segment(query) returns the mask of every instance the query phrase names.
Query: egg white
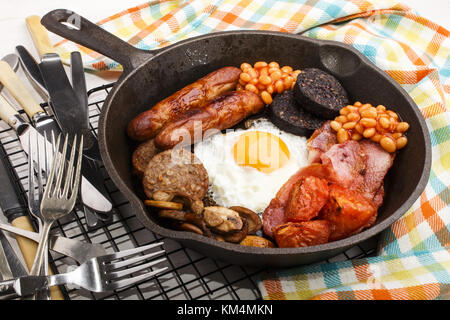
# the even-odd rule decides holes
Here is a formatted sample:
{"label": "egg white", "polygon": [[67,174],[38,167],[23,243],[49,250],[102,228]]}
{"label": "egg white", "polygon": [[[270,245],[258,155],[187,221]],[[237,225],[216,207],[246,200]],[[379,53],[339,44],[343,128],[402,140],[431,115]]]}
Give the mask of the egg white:
{"label": "egg white", "polygon": [[[282,131],[265,118],[253,122],[249,129],[229,130],[224,134],[216,134],[196,144],[194,150],[195,154],[203,164],[209,175],[210,188],[209,192],[216,203],[221,206],[242,206],[261,213],[265,209],[281,187],[296,171],[307,165],[308,152],[306,146],[306,138]],[[267,132],[279,137],[288,147],[290,154],[289,160],[280,168],[270,173],[263,173],[252,167],[246,166],[239,166],[234,160],[232,149],[241,134],[249,131],[260,131]]]}

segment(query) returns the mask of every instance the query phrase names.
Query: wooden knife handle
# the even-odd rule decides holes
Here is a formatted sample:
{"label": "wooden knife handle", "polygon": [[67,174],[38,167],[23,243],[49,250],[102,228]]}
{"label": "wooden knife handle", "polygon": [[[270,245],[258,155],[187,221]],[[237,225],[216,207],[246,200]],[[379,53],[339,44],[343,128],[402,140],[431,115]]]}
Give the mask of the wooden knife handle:
{"label": "wooden knife handle", "polygon": [[[16,239],[23,256],[28,269],[31,270],[37,250],[38,244],[32,240],[20,236],[16,236]],[[13,220],[11,223],[15,227],[34,232],[34,229],[28,216],[22,216]],[[50,287],[50,295],[52,300],[64,300],[64,297],[61,291],[57,286]],[[50,268],[48,273],[53,274]]]}
{"label": "wooden knife handle", "polygon": [[31,93],[26,87],[8,63],[4,61],[0,61],[0,81],[9,91],[17,101],[18,101],[29,117],[33,117],[37,113],[44,111],[39,104],[34,98]]}
{"label": "wooden knife handle", "polygon": [[33,15],[26,18],[27,27],[30,33],[33,40],[35,46],[40,56],[41,56],[47,53],[56,53],[51,43],[49,38],[47,29],[40,23],[41,17]]}

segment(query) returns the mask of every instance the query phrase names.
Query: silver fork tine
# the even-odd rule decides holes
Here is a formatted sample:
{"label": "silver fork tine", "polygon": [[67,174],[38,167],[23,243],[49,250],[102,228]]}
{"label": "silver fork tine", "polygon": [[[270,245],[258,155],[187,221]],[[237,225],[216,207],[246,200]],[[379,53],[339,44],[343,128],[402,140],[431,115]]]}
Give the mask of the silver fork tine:
{"label": "silver fork tine", "polygon": [[110,272],[108,278],[111,280],[117,278],[123,277],[131,274],[148,268],[162,262],[166,260],[166,258],[162,258],[157,260],[156,260],[140,265],[123,270],[120,271]]}
{"label": "silver fork tine", "polygon": [[[83,136],[81,136],[80,142],[78,148],[79,152],[78,153],[78,157],[76,167],[75,177],[73,181],[73,177],[72,173],[71,176],[73,184],[71,190],[72,188],[72,193],[70,198],[70,202],[71,201],[75,202],[77,196],[77,192],[74,191],[78,190],[81,179],[80,180],[82,162],[82,158],[83,152],[82,153],[84,143]],[[72,166],[73,168],[73,162],[72,164],[71,168]]]}
{"label": "silver fork tine", "polygon": [[59,160],[60,156],[59,154],[56,150],[59,150],[60,140],[60,135],[59,135],[56,143],[55,151],[55,155],[53,159],[51,167],[50,172],[47,178],[47,183],[44,194],[43,198],[48,198],[51,193],[50,192],[53,186],[53,183],[54,177]]}
{"label": "silver fork tine", "polygon": [[[54,197],[58,197],[60,192],[61,184],[64,172],[65,164],[66,160],[66,156],[68,141],[68,135],[66,135],[63,147],[63,150],[57,161],[58,163],[59,170],[55,186],[54,188],[55,190],[52,196]],[[73,165],[73,162],[72,164],[69,165]]]}
{"label": "silver fork tine", "polygon": [[163,245],[162,241],[161,243],[150,244],[148,245],[122,251],[106,255],[99,257],[103,261],[110,261],[128,256],[137,254],[138,253],[142,252],[148,249]]}
{"label": "silver fork tine", "polygon": [[127,266],[134,264],[141,261],[144,261],[151,257],[161,254],[165,252],[165,250],[161,250],[153,253],[151,253],[144,255],[124,260],[125,261],[114,262],[106,265],[105,268],[107,270],[114,270]]}
{"label": "silver fork tine", "polygon": [[168,267],[164,267],[153,271],[149,273],[147,273],[134,277],[121,280],[110,283],[108,286],[110,290],[115,290],[119,289],[136,284],[137,283],[143,281],[156,275],[168,269]]}
{"label": "silver fork tine", "polygon": [[32,150],[31,138],[29,134],[28,139],[29,139],[28,154],[28,204],[31,209],[32,205],[32,204],[35,200],[34,191],[35,191],[34,180],[34,160]]}
{"label": "silver fork tine", "polygon": [[72,179],[72,175],[74,168],[73,164],[74,162],[77,138],[75,135],[74,140],[72,146],[69,163],[67,170],[65,182],[63,191],[62,196],[65,199],[69,191],[69,183],[70,185]]}

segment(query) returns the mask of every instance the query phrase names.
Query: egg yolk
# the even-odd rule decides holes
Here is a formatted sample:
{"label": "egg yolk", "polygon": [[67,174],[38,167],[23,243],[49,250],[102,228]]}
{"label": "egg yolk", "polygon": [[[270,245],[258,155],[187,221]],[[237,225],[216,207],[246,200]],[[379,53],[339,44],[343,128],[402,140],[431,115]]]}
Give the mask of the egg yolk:
{"label": "egg yolk", "polygon": [[289,160],[290,154],[289,149],[282,139],[277,136],[267,132],[259,131],[250,131],[244,133],[239,136],[238,140],[234,145],[232,149],[233,156],[236,163],[241,166],[247,166],[252,167],[261,172],[270,173],[280,168]]}

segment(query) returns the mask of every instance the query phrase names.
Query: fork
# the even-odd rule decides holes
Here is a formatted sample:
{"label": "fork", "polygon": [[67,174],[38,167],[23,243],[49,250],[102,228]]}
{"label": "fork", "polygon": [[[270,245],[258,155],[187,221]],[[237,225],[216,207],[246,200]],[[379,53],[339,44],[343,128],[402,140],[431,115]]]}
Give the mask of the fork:
{"label": "fork", "polygon": [[[164,250],[137,256],[136,255],[154,247],[164,245],[160,242],[140,247],[92,258],[81,265],[72,271],[67,273],[48,276],[26,276],[11,280],[0,282],[0,293],[3,295],[9,293],[15,292],[21,296],[25,296],[30,295],[41,289],[57,285],[74,284],[93,292],[104,292],[122,289],[146,280],[168,269],[168,267],[164,267],[144,273],[130,277],[126,277],[132,274],[149,268],[166,260],[166,257],[146,262],[147,260],[165,252]],[[114,260],[125,259],[120,261]]]}
{"label": "fork", "polygon": [[[32,267],[30,271],[30,275],[39,275],[44,262],[48,246],[48,238],[51,227],[56,220],[70,213],[75,205],[80,182],[80,178],[81,162],[83,146],[83,138],[81,138],[78,149],[78,155],[76,163],[74,165],[77,140],[75,135],[73,142],[69,162],[66,161],[66,156],[68,141],[68,136],[66,134],[62,152],[59,152],[60,146],[61,135],[59,135],[57,141],[55,149],[56,152],[53,158],[45,189],[40,206],[40,215],[43,223],[40,232],[40,239],[35,259]],[[64,185],[62,187],[63,177],[64,173],[66,175]]]}
{"label": "fork", "polygon": [[[42,153],[41,151],[38,137],[36,135],[36,140],[33,144],[29,135],[28,165],[28,192],[27,196],[28,200],[28,205],[31,215],[37,220],[39,233],[42,229],[43,224],[40,212],[40,206],[44,191],[44,178],[41,163],[41,157]],[[50,171],[49,165],[52,157],[55,138],[52,131],[52,150],[48,150],[47,143],[42,144],[44,148],[45,174]],[[48,251],[46,251],[45,254],[42,273],[46,275],[48,272]],[[32,153],[32,146],[36,146],[36,153]],[[35,193],[35,181],[38,188],[37,196]],[[47,135],[44,131],[44,141],[47,141]],[[35,158],[34,154],[38,155]]]}

